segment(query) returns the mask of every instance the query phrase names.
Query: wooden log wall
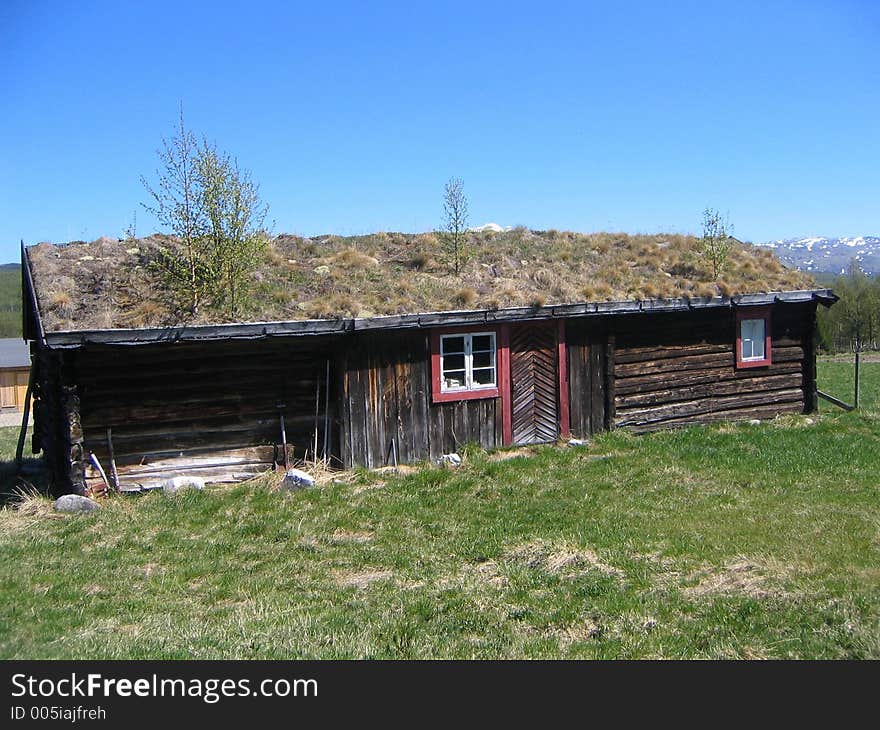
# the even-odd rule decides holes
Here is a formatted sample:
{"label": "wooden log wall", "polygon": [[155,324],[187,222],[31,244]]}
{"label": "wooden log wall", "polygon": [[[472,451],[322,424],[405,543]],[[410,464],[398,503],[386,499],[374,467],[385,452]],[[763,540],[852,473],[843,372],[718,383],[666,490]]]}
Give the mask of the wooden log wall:
{"label": "wooden log wall", "polygon": [[81,494],[85,492],[84,437],[80,416],[79,390],[75,378],[75,366],[76,354],[72,352],[55,352],[35,349],[31,355],[36,371],[34,381],[33,402],[34,430],[32,440],[33,453],[43,452],[46,458],[49,474],[51,491],[57,495],[71,492]]}
{"label": "wooden log wall", "polygon": [[561,396],[570,398],[570,426],[572,435],[578,438],[583,438],[606,428],[607,391],[606,365],[609,355],[608,335],[605,324],[592,319],[572,319],[567,322],[566,335],[568,367],[569,393]]}
{"label": "wooden log wall", "polygon": [[792,305],[776,304],[772,313],[772,362],[771,366],[736,370],[735,364],[735,316],[731,311],[717,310],[679,314],[636,315],[617,318],[614,323],[616,345],[614,353],[614,425],[638,432],[717,421],[771,418],[780,413],[808,411],[810,403],[804,392],[811,387],[812,349],[814,304]]}
{"label": "wooden log wall", "polygon": [[[328,418],[328,452],[332,455],[337,441],[336,384],[338,373],[333,366],[335,342],[329,338],[307,337],[290,340],[268,340],[162,344],[133,347],[116,346],[88,347],[77,352],[75,367],[85,448],[95,452],[105,469],[109,470],[107,430],[111,428],[115,459],[122,475],[133,469],[176,458],[202,464],[204,455],[224,451],[228,453],[262,445],[274,446],[281,443],[280,414],[284,412],[291,457],[300,459],[313,456],[315,427],[318,434],[317,455],[324,453],[325,411]],[[329,403],[324,389],[329,361]]]}
{"label": "wooden log wall", "polygon": [[342,376],[340,384],[342,461],[345,466],[359,465],[376,467],[394,463],[405,463],[438,458],[445,453],[456,451],[465,443],[476,443],[487,448],[501,446],[502,434],[500,397],[434,404],[431,399],[429,342],[427,331],[402,331],[356,334],[347,340],[341,362]]}

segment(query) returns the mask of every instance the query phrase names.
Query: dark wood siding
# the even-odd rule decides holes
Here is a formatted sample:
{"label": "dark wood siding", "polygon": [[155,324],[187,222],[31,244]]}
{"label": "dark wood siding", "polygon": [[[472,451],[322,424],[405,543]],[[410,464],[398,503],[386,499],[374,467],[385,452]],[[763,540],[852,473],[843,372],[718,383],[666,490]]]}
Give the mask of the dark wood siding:
{"label": "dark wood siding", "polygon": [[[106,431],[111,428],[116,461],[121,465],[227,449],[280,444],[280,413],[285,414],[287,438],[295,458],[312,455],[317,424],[319,456],[324,450],[324,416],[328,399],[325,394],[327,363],[331,362],[328,434],[334,434],[336,375],[333,365],[333,340],[319,337],[275,341],[269,340],[171,344],[137,347],[111,346],[86,348],[78,352],[75,363],[85,447],[95,452],[106,465],[108,457]],[[329,439],[328,448],[331,453],[337,446]]]}
{"label": "dark wood siding", "polygon": [[37,348],[33,354],[35,373],[33,397],[34,428],[32,442],[34,454],[43,451],[49,470],[50,485],[53,492],[58,495],[71,492],[82,493],[85,487],[83,458],[84,452],[78,388],[75,380],[77,353],[66,351],[58,352]]}
{"label": "dark wood siding", "polygon": [[431,400],[430,362],[428,336],[425,331],[367,332],[347,338],[341,362],[341,423],[342,461],[346,466],[359,465],[375,467],[393,463],[395,456],[400,464],[438,458],[443,454],[455,451],[467,442],[490,448],[501,445],[501,416],[500,399],[494,398],[433,404]]}
{"label": "dark wood siding", "polygon": [[809,305],[775,305],[772,314],[772,364],[765,368],[735,369],[735,317],[731,311],[711,310],[679,314],[635,315],[615,318],[614,325],[616,344],[614,358],[614,425],[639,432],[713,421],[772,417],[782,413],[805,410],[804,375],[809,368],[805,360],[805,345],[812,334],[809,330]]}
{"label": "dark wood siding", "polygon": [[570,408],[570,428],[573,436],[583,438],[605,428],[606,408],[606,388],[605,365],[608,353],[608,345],[606,330],[603,322],[592,319],[568,320],[566,330]]}

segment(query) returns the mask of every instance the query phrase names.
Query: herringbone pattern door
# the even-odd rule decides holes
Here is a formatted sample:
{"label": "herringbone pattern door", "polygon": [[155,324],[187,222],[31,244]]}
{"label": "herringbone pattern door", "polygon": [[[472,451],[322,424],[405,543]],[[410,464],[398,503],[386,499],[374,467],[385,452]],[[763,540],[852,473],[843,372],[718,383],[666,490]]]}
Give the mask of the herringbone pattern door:
{"label": "herringbone pattern door", "polygon": [[515,444],[543,443],[556,440],[558,436],[557,355],[555,327],[544,323],[530,323],[512,327],[510,335],[510,365],[512,408],[512,437]]}

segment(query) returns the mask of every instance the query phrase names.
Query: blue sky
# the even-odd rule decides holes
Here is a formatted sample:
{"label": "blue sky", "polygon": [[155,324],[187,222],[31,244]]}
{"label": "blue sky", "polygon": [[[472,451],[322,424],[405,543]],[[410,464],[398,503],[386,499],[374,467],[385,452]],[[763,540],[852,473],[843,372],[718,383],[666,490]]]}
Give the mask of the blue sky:
{"label": "blue sky", "polygon": [[738,237],[757,242],[787,236],[880,234],[880,53],[880,3],[851,1],[494,3],[174,2],[59,2],[3,0],[0,4],[0,261],[18,260],[17,244],[122,235],[135,214],[138,235],[158,229],[140,205],[147,197],[138,177],[154,175],[161,137],[172,134],[180,101],[189,126],[238,158],[260,184],[276,232],[353,234],[384,230],[421,231],[440,225],[443,184],[452,176],[463,178],[472,222],[587,231],[698,232],[705,206],[728,211]]}

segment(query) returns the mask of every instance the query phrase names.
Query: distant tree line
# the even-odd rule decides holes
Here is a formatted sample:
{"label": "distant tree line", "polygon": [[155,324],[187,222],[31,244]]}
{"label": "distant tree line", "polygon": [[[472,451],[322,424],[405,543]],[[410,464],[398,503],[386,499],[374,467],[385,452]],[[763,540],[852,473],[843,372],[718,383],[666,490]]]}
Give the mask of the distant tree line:
{"label": "distant tree line", "polygon": [[16,265],[0,266],[0,337],[21,337],[22,329],[21,294],[21,279],[20,268]]}
{"label": "distant tree line", "polygon": [[833,285],[833,290],[840,300],[828,310],[819,306],[818,319],[819,341],[822,348],[830,353],[851,352],[880,349],[880,277],[870,277],[863,272],[857,262],[852,261],[848,273],[837,278]]}

